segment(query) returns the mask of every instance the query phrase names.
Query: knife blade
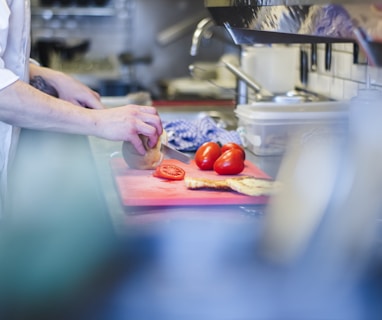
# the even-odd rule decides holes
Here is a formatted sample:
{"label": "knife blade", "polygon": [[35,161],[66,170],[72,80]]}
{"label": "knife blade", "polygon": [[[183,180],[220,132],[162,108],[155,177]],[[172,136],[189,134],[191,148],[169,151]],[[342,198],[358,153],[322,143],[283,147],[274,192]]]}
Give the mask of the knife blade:
{"label": "knife blade", "polygon": [[165,144],[162,144],[161,146],[161,150],[162,152],[165,156],[167,158],[175,159],[187,164],[189,163],[191,159],[188,155],[181,152]]}

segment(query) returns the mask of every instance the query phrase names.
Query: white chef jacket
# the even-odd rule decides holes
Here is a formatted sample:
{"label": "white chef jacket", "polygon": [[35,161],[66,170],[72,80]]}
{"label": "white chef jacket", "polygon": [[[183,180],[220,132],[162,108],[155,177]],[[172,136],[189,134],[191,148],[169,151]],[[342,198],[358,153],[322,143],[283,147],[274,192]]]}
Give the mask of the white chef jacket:
{"label": "white chef jacket", "polygon": [[[29,81],[29,66],[30,44],[30,0],[0,0],[0,90],[1,90],[18,80]],[[0,215],[0,221],[3,211],[6,197],[9,162],[12,156],[11,152],[14,148],[17,138],[19,129],[0,121]]]}

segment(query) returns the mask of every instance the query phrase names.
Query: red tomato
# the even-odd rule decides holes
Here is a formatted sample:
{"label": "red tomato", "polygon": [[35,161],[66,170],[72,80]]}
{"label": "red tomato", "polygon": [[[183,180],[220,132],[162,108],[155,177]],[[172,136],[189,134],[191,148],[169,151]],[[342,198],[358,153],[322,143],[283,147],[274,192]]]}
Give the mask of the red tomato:
{"label": "red tomato", "polygon": [[244,161],[242,154],[242,151],[237,149],[230,149],[232,150],[228,150],[221,155],[215,162],[214,167],[215,172],[221,175],[233,175],[241,173],[244,169],[245,166]]}
{"label": "red tomato", "polygon": [[215,142],[206,142],[199,147],[195,154],[195,162],[198,167],[202,170],[212,170],[215,162],[217,159],[221,154],[221,149],[219,144]]}
{"label": "red tomato", "polygon": [[246,157],[244,148],[240,145],[233,142],[229,142],[231,143],[227,143],[222,146],[221,151],[223,153],[227,151],[232,149],[236,149],[241,150],[243,155],[243,157],[244,161]]}
{"label": "red tomato", "polygon": [[172,180],[180,180],[184,179],[185,173],[184,169],[181,168],[177,166],[168,164],[162,164],[157,167],[153,174],[153,176],[160,178]]}

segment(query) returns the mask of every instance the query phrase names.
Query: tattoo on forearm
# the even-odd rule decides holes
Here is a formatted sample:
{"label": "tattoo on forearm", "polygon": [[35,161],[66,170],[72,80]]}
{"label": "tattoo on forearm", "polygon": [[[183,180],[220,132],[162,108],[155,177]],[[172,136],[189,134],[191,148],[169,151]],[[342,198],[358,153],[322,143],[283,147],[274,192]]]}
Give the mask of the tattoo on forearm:
{"label": "tattoo on forearm", "polygon": [[30,85],[31,85],[37,89],[45,93],[55,97],[58,97],[58,93],[56,89],[51,85],[46,82],[43,77],[39,76],[34,76],[30,81]]}

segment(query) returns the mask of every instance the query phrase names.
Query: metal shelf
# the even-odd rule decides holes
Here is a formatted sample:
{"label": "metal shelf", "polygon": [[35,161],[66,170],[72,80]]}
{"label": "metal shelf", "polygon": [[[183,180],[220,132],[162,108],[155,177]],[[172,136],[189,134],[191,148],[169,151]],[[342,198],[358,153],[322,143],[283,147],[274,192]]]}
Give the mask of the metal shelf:
{"label": "metal shelf", "polygon": [[116,9],[112,7],[64,7],[66,8],[60,7],[38,7],[30,9],[33,16],[51,17],[56,16],[86,16],[95,17],[116,16]]}

